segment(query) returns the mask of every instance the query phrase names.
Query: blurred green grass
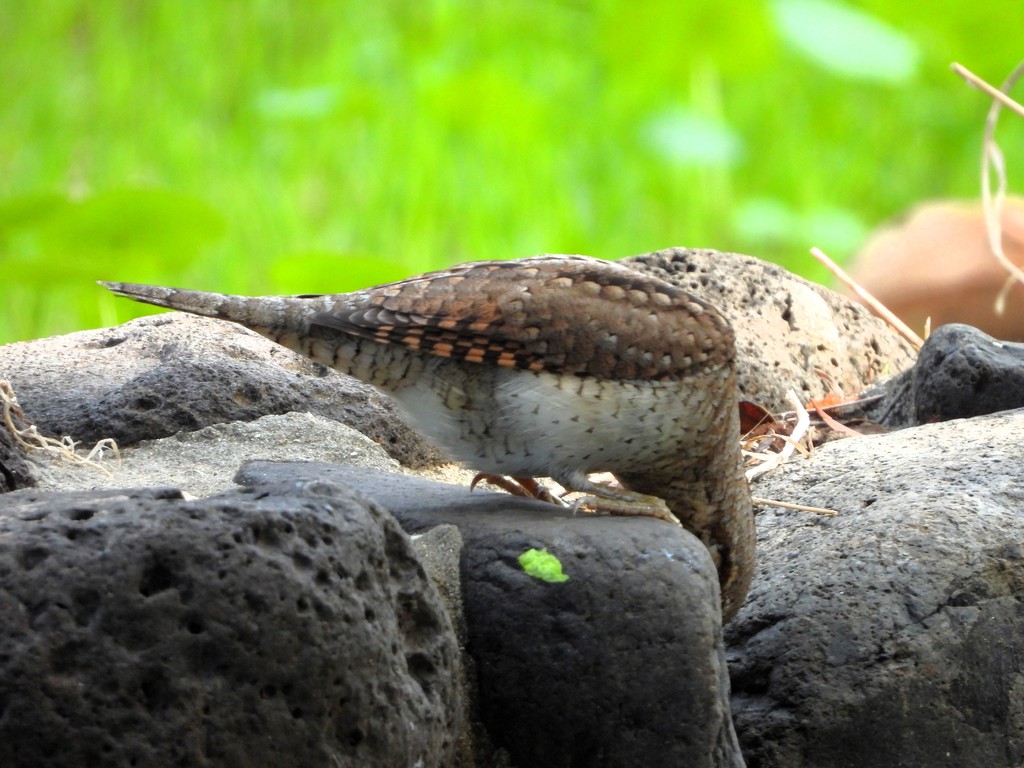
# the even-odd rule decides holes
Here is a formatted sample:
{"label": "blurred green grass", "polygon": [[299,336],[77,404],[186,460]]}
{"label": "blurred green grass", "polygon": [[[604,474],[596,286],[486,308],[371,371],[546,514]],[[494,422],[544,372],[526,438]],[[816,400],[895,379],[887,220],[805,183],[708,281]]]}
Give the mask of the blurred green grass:
{"label": "blurred green grass", "polygon": [[[613,258],[673,245],[739,250],[770,259],[818,280],[825,277],[805,253],[814,244],[841,260],[853,252],[869,229],[925,198],[977,196],[981,128],[988,102],[948,72],[955,59],[997,84],[1020,58],[1016,2],[903,4],[876,1],[842,5],[825,0],[706,2],[526,2],[305,0],[301,3],[230,0],[201,4],[174,0],[0,0],[0,76],[4,92],[0,129],[0,343],[117,322],[145,311],[95,288],[95,278],[149,282],[245,293],[342,291],[468,260],[566,252]],[[1023,142],[1003,141],[1009,168],[1024,166]]]}

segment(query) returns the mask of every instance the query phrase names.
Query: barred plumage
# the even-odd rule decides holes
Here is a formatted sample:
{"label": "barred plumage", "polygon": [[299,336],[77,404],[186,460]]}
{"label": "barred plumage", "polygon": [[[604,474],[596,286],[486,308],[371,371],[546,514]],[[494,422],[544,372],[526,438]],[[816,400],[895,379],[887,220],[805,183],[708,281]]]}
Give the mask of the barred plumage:
{"label": "barred plumage", "polygon": [[[551,255],[511,261],[477,262],[347,294],[252,298],[121,283],[101,283],[117,294],[147,303],[237,322],[316,360],[375,385],[393,396],[418,426],[454,458],[479,471],[520,477],[551,476],[568,489],[591,493],[613,511],[662,515],[637,494],[664,498],[672,512],[707,545],[719,568],[725,614],[730,617],[744,600],[754,566],[753,518],[740,458],[732,330],[717,309],[678,288],[615,263],[578,256]],[[593,484],[587,473],[611,471],[633,494]]]}

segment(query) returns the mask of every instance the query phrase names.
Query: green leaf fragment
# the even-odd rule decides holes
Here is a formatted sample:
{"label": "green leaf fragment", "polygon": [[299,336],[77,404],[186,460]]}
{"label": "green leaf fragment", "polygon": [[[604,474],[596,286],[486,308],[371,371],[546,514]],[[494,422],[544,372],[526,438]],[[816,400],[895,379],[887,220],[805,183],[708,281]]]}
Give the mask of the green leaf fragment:
{"label": "green leaf fragment", "polygon": [[525,573],[530,576],[547,582],[558,583],[568,581],[569,577],[563,572],[561,562],[556,557],[545,550],[529,549],[519,556],[518,560]]}

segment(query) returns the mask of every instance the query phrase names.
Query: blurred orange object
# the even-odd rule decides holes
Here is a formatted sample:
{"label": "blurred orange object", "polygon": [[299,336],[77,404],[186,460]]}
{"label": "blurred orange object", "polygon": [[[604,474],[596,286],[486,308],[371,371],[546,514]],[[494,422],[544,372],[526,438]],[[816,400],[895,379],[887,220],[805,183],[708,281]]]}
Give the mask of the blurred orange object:
{"label": "blurred orange object", "polygon": [[[1008,274],[990,253],[980,202],[934,201],[917,205],[904,220],[878,229],[849,265],[848,270],[855,280],[917,332],[923,332],[926,318],[931,317],[931,328],[954,322],[970,324],[997,338],[1009,340],[1024,340],[1024,286],[1017,284],[1008,292],[1004,315],[995,315],[994,304]],[[1003,247],[1008,258],[1018,266],[1024,265],[1024,198],[1015,197],[1006,199],[1003,215]]]}

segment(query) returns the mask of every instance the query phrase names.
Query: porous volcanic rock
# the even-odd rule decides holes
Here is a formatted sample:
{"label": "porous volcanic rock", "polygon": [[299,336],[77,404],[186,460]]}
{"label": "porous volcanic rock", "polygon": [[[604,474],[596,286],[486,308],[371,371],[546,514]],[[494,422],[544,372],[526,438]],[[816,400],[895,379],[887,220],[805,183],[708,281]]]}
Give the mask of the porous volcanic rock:
{"label": "porous volcanic rock", "polygon": [[900,375],[869,391],[863,402],[853,403],[837,414],[862,416],[892,428],[902,428],[939,421],[983,415],[1024,407],[1024,344],[997,340],[974,327],[961,324],[951,324],[937,328],[924,343],[914,366]]}
{"label": "porous volcanic rock", "polygon": [[459,727],[458,649],[448,616],[406,538],[390,515],[347,489],[326,482],[264,486],[188,502],[173,490],[6,494],[0,505],[0,766],[134,765],[165,766],[450,766]]}
{"label": "porous volcanic rock", "polygon": [[11,491],[21,488],[32,487],[35,483],[35,479],[26,459],[25,453],[12,434],[0,422],[0,493]]}
{"label": "porous volcanic rock", "polygon": [[755,484],[754,493],[767,498],[831,508],[839,514],[830,518],[800,511],[765,508],[758,514],[759,566],[748,600],[726,632],[732,674],[734,718],[749,768],[888,768],[945,765],[1015,768],[1024,762],[1024,477],[1019,455],[1024,411],[922,426],[885,435],[838,440],[819,449],[810,459],[793,462]]}
{"label": "porous volcanic rock", "polygon": [[622,259],[623,264],[667,281],[715,305],[731,323],[737,337],[738,381],[741,397],[774,411],[793,409],[785,394],[793,388],[803,402],[828,394],[829,386],[819,373],[824,373],[847,394],[855,395],[883,377],[892,376],[911,366],[916,354],[909,344],[861,304],[797,276],[776,265],[750,256],[707,249],[672,248]]}
{"label": "porous volcanic rock", "polygon": [[[653,518],[577,516],[546,503],[369,470],[311,463],[247,462],[237,479],[244,484],[302,482],[317,478],[358,486],[361,492],[390,510],[408,531],[425,531],[444,523],[457,526],[463,539],[460,575],[469,650],[477,675],[477,712],[493,744],[506,752],[515,766],[743,766],[729,715],[728,683],[722,643],[717,574],[705,547],[690,533]],[[569,580],[554,583],[527,575],[518,558],[532,548],[557,556]]]}

